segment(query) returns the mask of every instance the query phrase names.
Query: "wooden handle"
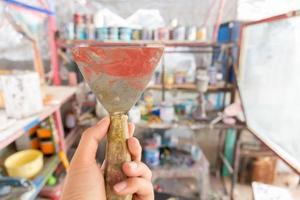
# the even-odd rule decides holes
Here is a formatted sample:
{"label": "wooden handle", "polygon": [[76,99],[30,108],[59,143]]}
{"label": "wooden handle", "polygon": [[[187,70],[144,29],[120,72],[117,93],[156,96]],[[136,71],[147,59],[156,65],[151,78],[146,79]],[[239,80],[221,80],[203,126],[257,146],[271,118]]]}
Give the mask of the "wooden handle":
{"label": "wooden handle", "polygon": [[127,115],[121,114],[117,114],[115,115],[111,115],[110,120],[111,120],[109,130],[107,137],[106,156],[105,180],[105,183],[107,200],[132,200],[132,195],[123,196],[119,196],[114,193],[113,186],[117,183],[121,182],[127,178],[125,174],[123,173],[122,168],[122,164],[131,160],[131,158],[127,148],[126,140],[129,136],[128,131],[128,124],[127,119],[128,119]]}

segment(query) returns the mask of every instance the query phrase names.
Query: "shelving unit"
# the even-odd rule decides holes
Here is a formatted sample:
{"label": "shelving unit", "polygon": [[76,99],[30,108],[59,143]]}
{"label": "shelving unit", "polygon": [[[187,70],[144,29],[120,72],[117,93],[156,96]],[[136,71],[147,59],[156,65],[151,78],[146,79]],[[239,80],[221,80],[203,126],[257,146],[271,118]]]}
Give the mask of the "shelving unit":
{"label": "shelving unit", "polygon": [[184,121],[184,119],[182,122],[162,123],[148,123],[145,121],[141,121],[141,122],[136,124],[136,126],[141,128],[160,129],[166,129],[177,128],[181,126],[187,127],[191,129],[192,130],[199,130],[207,128],[216,129],[225,129],[232,128],[241,129],[245,126],[244,125],[243,123],[239,123],[232,125],[225,124],[221,122],[213,125],[211,125],[207,122],[201,122],[189,120]]}
{"label": "shelving unit", "polygon": [[[168,86],[169,85],[165,85],[165,89],[167,90],[171,90],[176,89],[180,90],[197,91],[197,87],[196,84],[190,83],[186,84],[175,84]],[[208,92],[212,92],[227,91],[232,91],[230,90],[234,87],[230,84],[227,86],[226,86],[223,84],[218,84],[216,85],[209,85],[208,90]],[[161,90],[163,86],[161,84],[159,85],[155,84],[157,85],[150,85],[146,88],[148,89],[157,90]]]}
{"label": "shelving unit", "polygon": [[[28,131],[28,130],[41,122],[49,116],[59,111],[60,106],[69,100],[75,93],[77,89],[76,87],[70,87],[56,86],[54,87],[45,87],[43,91],[48,95],[52,97],[52,99],[48,104],[44,106],[43,110],[36,114],[32,116],[23,119],[17,120],[9,127],[1,132],[0,137],[0,150],[4,148],[10,144],[21,136]],[[60,131],[59,135],[60,134],[64,135],[64,133]],[[61,125],[61,121],[60,123],[56,122],[58,124],[56,125]]]}
{"label": "shelving unit", "polygon": [[43,169],[36,178],[32,181],[34,186],[34,192],[31,194],[29,199],[32,200],[36,199],[37,196],[43,187],[46,183],[48,179],[52,174],[53,173],[60,162],[60,161],[57,155],[55,155],[48,158],[44,159],[44,167]]}
{"label": "shelving unit", "polygon": [[176,177],[177,178],[196,178],[198,190],[200,194],[200,199],[207,199],[209,188],[209,163],[207,159],[204,155],[202,155],[200,160],[196,162],[191,166],[187,167],[177,166],[171,166],[155,167],[151,169],[152,173],[152,181],[155,182],[159,179],[164,179],[164,178],[168,179]]}
{"label": "shelving unit", "polygon": [[[139,46],[158,45],[162,45],[166,48],[164,52],[165,54],[174,53],[182,53],[211,54],[211,55],[215,52],[219,52],[221,48],[219,44],[211,42],[187,41],[132,41],[128,42],[118,41],[107,41],[85,40],[63,40],[59,39],[56,41],[59,48],[66,48],[69,50],[77,46],[97,46],[101,47],[108,46]],[[168,123],[148,123],[144,121],[135,125],[138,127],[145,129],[166,129],[177,128],[180,126],[184,126],[189,128],[194,131],[209,128],[223,130],[223,129],[234,128],[241,129],[244,124],[228,125],[223,123],[219,123],[214,125],[210,125],[209,121],[202,122],[198,122],[193,120],[184,120],[180,122]],[[165,100],[165,92],[173,90],[179,90],[193,93],[198,92],[196,83],[192,83],[176,84],[169,85],[165,84],[164,77],[166,69],[164,62],[162,62],[161,77],[162,77],[161,84],[149,85],[145,90],[156,90],[161,91],[162,95],[162,100]],[[154,177],[159,177],[163,174],[171,176],[181,177],[186,176],[195,176],[195,169],[189,170],[185,170],[185,174],[181,172],[184,170],[176,168],[176,166],[172,167],[172,169],[167,169],[161,166],[153,170]],[[236,87],[232,84],[223,82],[224,83],[218,83],[215,85],[209,85],[207,93],[216,93],[220,92],[224,93],[223,98],[223,104],[222,108],[225,107],[225,95],[230,93],[232,98]],[[209,174],[209,170],[208,167],[202,171]],[[178,171],[174,174],[168,172],[173,170]],[[202,194],[205,196],[205,188]],[[229,69],[227,69],[227,73],[229,73]],[[205,183],[200,184],[201,185]]]}
{"label": "shelving unit", "polygon": [[178,41],[172,40],[164,41],[146,40],[142,40],[122,41],[111,41],[85,40],[68,40],[61,39],[57,40],[57,46],[59,47],[70,48],[76,46],[84,45],[93,46],[119,46],[126,45],[126,46],[130,45],[135,46],[159,44],[157,45],[163,45],[167,47],[207,47],[214,46],[217,44],[215,43],[210,42],[192,41]]}
{"label": "shelving unit", "polygon": [[[43,87],[43,93],[49,97],[49,103],[44,106],[43,110],[36,114],[32,116],[23,119],[17,120],[8,128],[0,132],[0,150],[6,147],[27,132],[31,128],[38,124],[48,117],[52,115],[54,116],[55,122],[57,129],[57,135],[59,142],[59,146],[60,150],[67,150],[72,144],[75,140],[77,136],[76,134],[78,129],[75,129],[70,132],[66,138],[64,133],[60,111],[61,106],[72,98],[77,91],[77,87],[55,86]],[[33,182],[34,190],[30,195],[29,199],[35,199],[45,184],[49,177],[54,171],[57,167],[60,162],[58,155],[54,155],[50,157],[44,157],[44,167],[37,177],[31,181]]]}

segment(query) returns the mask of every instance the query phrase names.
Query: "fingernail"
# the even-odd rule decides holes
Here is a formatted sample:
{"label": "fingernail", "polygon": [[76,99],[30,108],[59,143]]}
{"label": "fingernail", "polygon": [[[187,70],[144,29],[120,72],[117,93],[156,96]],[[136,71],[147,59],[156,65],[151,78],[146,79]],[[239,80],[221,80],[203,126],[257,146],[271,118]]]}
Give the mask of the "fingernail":
{"label": "fingernail", "polygon": [[130,162],[129,164],[131,168],[135,170],[138,166],[137,167],[137,163],[133,162]]}
{"label": "fingernail", "polygon": [[114,185],[114,190],[117,192],[119,192],[126,188],[127,186],[126,182],[122,181],[124,182],[116,183],[118,184]]}

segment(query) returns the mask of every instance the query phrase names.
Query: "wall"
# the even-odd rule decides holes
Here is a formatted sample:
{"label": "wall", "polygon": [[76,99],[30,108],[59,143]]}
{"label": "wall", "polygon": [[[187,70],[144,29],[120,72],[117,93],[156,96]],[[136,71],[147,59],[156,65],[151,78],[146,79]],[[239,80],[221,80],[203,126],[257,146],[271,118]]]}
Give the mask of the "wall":
{"label": "wall", "polygon": [[300,1],[298,0],[238,0],[237,7],[237,19],[243,21],[257,20],[284,13],[286,13],[293,10],[300,10]]}

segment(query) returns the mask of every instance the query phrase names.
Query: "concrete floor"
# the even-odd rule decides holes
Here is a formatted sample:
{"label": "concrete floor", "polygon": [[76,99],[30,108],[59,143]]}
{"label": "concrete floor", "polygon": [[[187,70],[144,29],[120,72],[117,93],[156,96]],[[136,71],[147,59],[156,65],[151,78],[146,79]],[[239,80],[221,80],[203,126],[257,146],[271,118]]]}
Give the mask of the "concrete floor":
{"label": "concrete floor", "polygon": [[[214,171],[215,167],[217,155],[217,150],[218,138],[219,134],[217,130],[206,129],[206,130],[199,131],[195,133],[197,142],[206,156],[210,163],[211,170]],[[288,189],[294,200],[300,200],[300,185],[295,184],[295,177],[297,183],[297,175],[285,173],[286,174],[277,174],[276,179],[274,185]],[[228,195],[226,195],[224,185],[220,179],[215,177],[216,176],[211,176],[211,186],[212,190],[211,195],[211,199],[222,200],[230,199]],[[253,200],[253,193],[252,188],[250,184],[237,184],[234,194],[234,200]],[[227,188],[227,191],[230,191],[230,178],[225,178],[225,184]],[[250,134],[243,133],[244,137],[254,138],[251,134]],[[292,185],[287,183],[294,182]]]}
{"label": "concrete floor", "polygon": [[[229,195],[226,195],[224,185],[220,179],[213,176],[211,176],[211,194],[210,196],[211,200],[228,200],[230,199]],[[236,187],[234,194],[234,199],[237,200],[253,200],[253,193],[252,188],[250,184],[237,184]],[[273,185],[278,186],[287,189],[291,195],[294,200],[300,200],[300,185],[292,186],[288,187],[288,186],[282,184],[285,181],[281,180],[286,178],[286,175],[278,175],[277,179]],[[229,191],[230,187],[230,178],[226,178],[224,179],[227,190]]]}
{"label": "concrete floor", "polygon": [[[198,144],[201,148],[206,157],[210,163],[211,171],[214,171],[216,166],[218,138],[219,134],[217,130],[207,129],[203,129],[203,130],[195,132],[194,142]],[[216,177],[212,175],[211,178],[211,190],[209,199],[214,200],[225,200],[230,199],[228,195],[226,195],[226,191],[222,183],[221,179]],[[287,180],[289,175],[284,174],[282,175],[278,175],[274,184],[274,185],[286,188],[288,189],[294,199],[295,200],[300,200],[300,184],[288,187],[286,183],[286,178]],[[234,194],[234,200],[253,200],[252,188],[250,184],[237,184]],[[225,184],[227,188],[227,191],[229,191],[230,185],[230,178],[225,178]],[[136,131],[138,137],[143,135],[137,131]]]}

